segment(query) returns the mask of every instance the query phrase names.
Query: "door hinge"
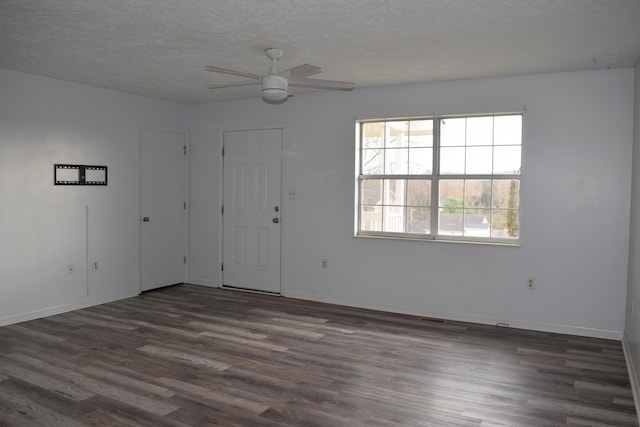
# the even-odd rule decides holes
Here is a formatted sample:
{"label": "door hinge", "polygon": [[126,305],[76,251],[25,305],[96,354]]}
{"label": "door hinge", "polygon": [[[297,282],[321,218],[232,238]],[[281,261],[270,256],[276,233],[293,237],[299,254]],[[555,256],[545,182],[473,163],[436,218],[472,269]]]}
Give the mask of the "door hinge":
{"label": "door hinge", "polygon": [[187,258],[185,255],[183,259],[184,264],[188,263],[187,262]]}
{"label": "door hinge", "polygon": [[223,263],[221,263],[221,271],[223,271],[224,270],[223,265]]}
{"label": "door hinge", "polygon": [[221,214],[224,214],[224,207],[222,204],[221,209]]}
{"label": "door hinge", "polygon": [[185,202],[187,201],[183,202],[183,207],[186,211],[187,207],[187,202]]}
{"label": "door hinge", "polygon": [[184,155],[188,154],[187,153],[187,147],[185,146],[183,146],[184,151]]}
{"label": "door hinge", "polygon": [[224,147],[222,147],[221,154],[223,157],[225,155],[225,151]]}

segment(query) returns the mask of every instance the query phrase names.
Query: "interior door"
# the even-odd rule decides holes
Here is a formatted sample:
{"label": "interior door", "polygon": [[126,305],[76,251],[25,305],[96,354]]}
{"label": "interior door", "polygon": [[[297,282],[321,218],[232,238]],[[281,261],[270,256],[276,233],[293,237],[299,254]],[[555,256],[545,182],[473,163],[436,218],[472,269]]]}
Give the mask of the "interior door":
{"label": "interior door", "polygon": [[186,164],[186,133],[148,129],[142,129],[141,134],[141,234],[141,291],[184,282],[186,273]]}
{"label": "interior door", "polygon": [[261,129],[257,130],[229,131],[224,133],[223,230],[223,285],[233,287],[276,293],[280,293],[281,287],[280,262],[281,254],[281,161],[282,129]]}

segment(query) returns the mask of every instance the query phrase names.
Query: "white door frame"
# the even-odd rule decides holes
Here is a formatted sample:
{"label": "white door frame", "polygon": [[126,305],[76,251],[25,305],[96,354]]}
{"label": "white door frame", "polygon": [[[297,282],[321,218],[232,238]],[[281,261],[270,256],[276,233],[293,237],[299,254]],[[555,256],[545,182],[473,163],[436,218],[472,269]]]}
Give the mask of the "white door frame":
{"label": "white door frame", "polygon": [[223,242],[224,220],[222,212],[222,208],[224,201],[224,158],[223,154],[224,142],[224,135],[226,132],[280,129],[282,137],[281,152],[281,166],[280,183],[281,189],[280,212],[280,291],[279,295],[285,296],[285,272],[283,268],[283,258],[282,256],[285,245],[284,228],[287,222],[286,215],[284,191],[284,187],[286,164],[285,147],[287,146],[286,127],[284,123],[277,122],[276,123],[236,124],[219,128],[219,161],[218,188],[219,194],[218,217],[218,234],[219,238],[217,263],[219,272],[218,277],[218,287],[223,288],[223,273],[222,268],[224,247]]}
{"label": "white door frame", "polygon": [[170,132],[184,135],[184,143],[186,148],[186,152],[184,158],[184,188],[183,192],[186,208],[184,211],[184,250],[186,258],[186,262],[184,265],[183,282],[187,284],[189,277],[190,255],[189,251],[190,233],[190,159],[191,149],[190,136],[189,132],[181,129],[152,127],[142,126],[139,130],[138,153],[138,165],[139,169],[138,174],[138,233],[139,237],[138,282],[138,292],[142,293],[142,227],[143,225],[142,198],[142,138],[144,130],[159,132]]}

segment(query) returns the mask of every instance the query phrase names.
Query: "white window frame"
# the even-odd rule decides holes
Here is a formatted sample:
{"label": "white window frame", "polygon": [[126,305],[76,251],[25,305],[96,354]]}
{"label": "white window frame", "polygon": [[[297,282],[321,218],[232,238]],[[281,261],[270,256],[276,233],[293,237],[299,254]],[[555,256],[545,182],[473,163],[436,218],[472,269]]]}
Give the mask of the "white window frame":
{"label": "white window frame", "polygon": [[[472,114],[433,115],[429,116],[383,118],[356,120],[356,136],[355,146],[356,152],[355,185],[354,228],[354,237],[370,237],[377,238],[476,243],[516,246],[520,246],[522,216],[521,211],[520,197],[522,186],[522,166],[518,173],[510,174],[440,174],[441,128],[441,121],[448,119],[508,116],[522,116],[520,131],[520,164],[522,165],[522,132],[524,117],[523,110],[513,112],[499,112]],[[518,206],[516,211],[518,218],[518,236],[513,238],[484,237],[480,236],[439,234],[439,189],[441,180],[507,180],[518,181]],[[417,174],[403,175],[384,174],[376,175],[363,175],[362,170],[363,157],[362,140],[362,127],[368,123],[380,123],[402,121],[416,121],[419,120],[433,120],[432,173],[421,175]],[[430,232],[426,234],[403,232],[379,231],[362,230],[362,182],[369,179],[391,180],[420,179],[431,180]],[[403,203],[402,208],[407,209],[407,204]],[[492,143],[492,147],[497,146]]]}

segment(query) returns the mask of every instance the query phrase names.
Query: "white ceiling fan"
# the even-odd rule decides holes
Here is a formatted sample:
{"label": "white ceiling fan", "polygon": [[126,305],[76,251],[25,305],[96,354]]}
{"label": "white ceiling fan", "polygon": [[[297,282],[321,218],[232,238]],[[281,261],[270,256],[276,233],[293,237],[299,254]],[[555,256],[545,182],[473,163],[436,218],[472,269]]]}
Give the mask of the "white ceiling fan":
{"label": "white ceiling fan", "polygon": [[271,66],[268,74],[264,76],[248,73],[212,66],[206,66],[205,70],[219,73],[232,75],[249,78],[257,81],[250,83],[225,84],[210,86],[209,89],[214,89],[243,86],[259,84],[261,85],[262,96],[265,101],[273,103],[282,102],[289,96],[289,86],[334,90],[350,91],[355,87],[355,83],[338,81],[315,79],[309,79],[306,77],[322,72],[320,67],[307,64],[301,65],[282,71],[278,71],[277,65],[277,61],[282,55],[283,51],[278,48],[267,48],[264,52],[271,61]]}

